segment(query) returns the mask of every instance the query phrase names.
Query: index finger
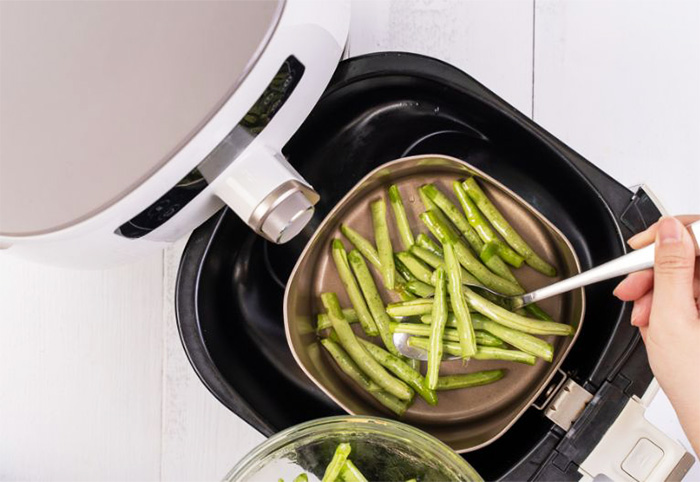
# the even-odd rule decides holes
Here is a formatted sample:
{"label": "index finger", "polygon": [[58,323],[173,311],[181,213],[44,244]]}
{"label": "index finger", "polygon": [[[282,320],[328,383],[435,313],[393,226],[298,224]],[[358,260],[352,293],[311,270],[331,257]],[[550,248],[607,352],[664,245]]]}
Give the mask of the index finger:
{"label": "index finger", "polygon": [[[648,245],[652,244],[655,240],[658,227],[658,221],[644,231],[639,233],[632,237],[627,241],[628,245],[634,249],[639,249]],[[687,225],[699,220],[700,220],[700,215],[680,215],[674,217],[679,220],[682,224]]]}

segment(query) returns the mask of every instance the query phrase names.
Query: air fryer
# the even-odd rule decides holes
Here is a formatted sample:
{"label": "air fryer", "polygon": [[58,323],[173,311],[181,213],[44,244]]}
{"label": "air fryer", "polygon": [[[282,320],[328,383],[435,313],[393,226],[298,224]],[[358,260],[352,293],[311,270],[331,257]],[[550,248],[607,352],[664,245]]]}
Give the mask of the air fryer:
{"label": "air fryer", "polygon": [[[225,208],[192,233],[181,261],[176,294],[176,312],[183,345],[198,376],[219,401],[266,436],[306,420],[343,413],[339,408],[309,381],[293,360],[284,335],[282,305],[286,281],[307,240],[332,207],[366,173],[385,162],[410,155],[443,154],[463,159],[505,184],[552,221],[571,241],[584,270],[627,252],[625,240],[657,220],[661,212],[644,189],[631,192],[459,69],[431,58],[406,53],[381,53],[349,59],[339,65],[326,91],[304,123],[282,150],[293,166],[317,189],[320,197],[314,216],[298,237],[284,245],[275,245],[247,231],[246,224]],[[579,337],[555,378],[534,404],[501,438],[464,456],[485,479],[524,480],[576,480],[596,477],[600,455],[595,448],[606,434],[610,437],[618,417],[643,407],[643,397],[653,380],[643,343],[629,321],[631,306],[611,296],[615,280],[586,287],[586,320]],[[667,472],[671,478],[680,478],[692,464],[692,457],[681,451]],[[553,403],[566,403],[579,408],[568,418],[552,411]]]}
{"label": "air fryer", "polygon": [[[334,204],[368,171],[392,159],[419,154],[444,154],[466,160],[509,187],[555,224],[571,240],[584,270],[625,252],[624,240],[656,220],[660,212],[644,190],[633,194],[465,74],[434,59],[409,54],[387,53],[349,59],[336,68],[348,35],[350,7],[348,1],[278,0],[215,2],[0,2],[0,25],[4,39],[0,61],[0,110],[3,132],[0,163],[0,249],[11,255],[73,266],[114,264],[160,249],[200,226],[191,236],[182,260],[176,292],[178,322],[185,350],[202,381],[221,402],[266,436],[302,421],[340,413],[340,409],[308,380],[289,353],[283,328],[282,301],[287,278],[307,240]],[[630,307],[611,297],[613,281],[586,288],[586,320],[577,342],[543,395],[500,439],[466,456],[485,478],[575,479],[604,473],[643,479],[644,473],[609,464],[635,455],[629,465],[663,452],[652,470],[677,479],[690,464],[681,446],[649,428],[641,415],[653,380],[642,343],[629,322]],[[633,423],[650,434],[653,452],[614,453],[625,444],[602,443]]]}

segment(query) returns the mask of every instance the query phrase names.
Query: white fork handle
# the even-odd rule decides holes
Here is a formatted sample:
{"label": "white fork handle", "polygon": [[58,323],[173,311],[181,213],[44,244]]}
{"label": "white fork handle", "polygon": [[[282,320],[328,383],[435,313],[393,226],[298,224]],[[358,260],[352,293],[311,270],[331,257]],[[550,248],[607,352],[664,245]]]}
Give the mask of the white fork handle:
{"label": "white fork handle", "polygon": [[[653,267],[654,263],[654,243],[644,248],[632,252],[594,268],[572,277],[534,291],[523,297],[526,304],[548,298],[585,286],[612,278]],[[685,227],[689,230],[695,246],[695,255],[700,257],[700,220]]]}

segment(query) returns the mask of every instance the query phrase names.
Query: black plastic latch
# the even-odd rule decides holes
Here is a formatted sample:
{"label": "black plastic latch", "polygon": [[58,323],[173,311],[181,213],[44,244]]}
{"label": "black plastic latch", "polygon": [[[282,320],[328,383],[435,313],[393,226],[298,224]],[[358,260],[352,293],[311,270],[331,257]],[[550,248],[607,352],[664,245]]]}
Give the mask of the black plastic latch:
{"label": "black plastic latch", "polygon": [[628,204],[620,216],[620,222],[633,233],[642,232],[659,219],[659,213],[665,214],[665,210],[657,198],[653,193],[648,186],[643,184],[638,186]]}

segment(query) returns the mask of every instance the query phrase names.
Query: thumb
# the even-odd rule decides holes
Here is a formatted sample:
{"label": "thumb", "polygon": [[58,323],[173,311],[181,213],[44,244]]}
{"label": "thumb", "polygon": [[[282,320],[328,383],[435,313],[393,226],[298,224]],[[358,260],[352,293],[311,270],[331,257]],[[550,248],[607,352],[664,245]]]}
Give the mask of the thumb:
{"label": "thumb", "polygon": [[652,317],[670,313],[677,314],[669,318],[680,319],[697,318],[697,312],[693,292],[693,283],[695,259],[694,245],[689,233],[679,221],[671,217],[660,220],[656,238],[654,274],[654,297],[652,307]]}

